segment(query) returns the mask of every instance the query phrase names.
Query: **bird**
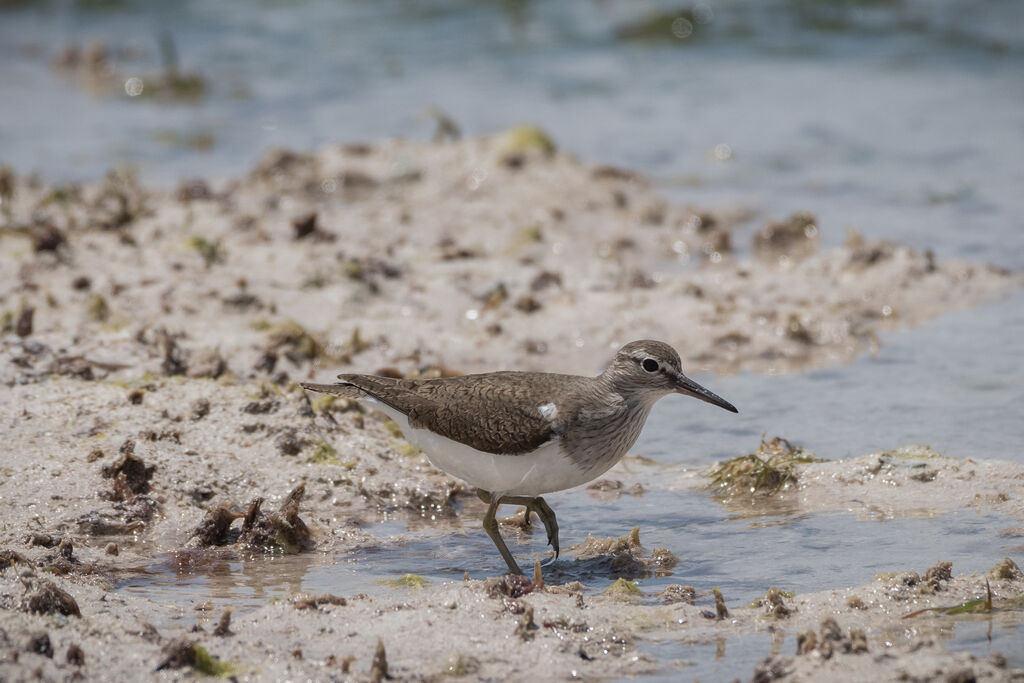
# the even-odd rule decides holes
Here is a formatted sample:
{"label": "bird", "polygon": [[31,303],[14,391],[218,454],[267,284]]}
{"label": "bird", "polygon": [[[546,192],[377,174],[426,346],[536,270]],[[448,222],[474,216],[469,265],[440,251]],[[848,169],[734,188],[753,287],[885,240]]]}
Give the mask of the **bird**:
{"label": "bird", "polygon": [[335,384],[300,383],[305,389],[365,402],[384,412],[399,425],[406,439],[422,450],[433,466],[476,487],[478,497],[488,505],[482,524],[513,575],[523,573],[500,534],[496,513],[501,504],[523,505],[542,521],[554,554],[544,567],[556,561],[560,553],[558,520],[542,495],[579,486],[599,477],[625,456],[638,437],[655,402],[673,392],[692,397],[737,414],[737,407],[685,376],[678,352],[668,344],[652,340],[637,340],[620,347],[603,372],[595,377],[551,373],[506,371],[428,379],[401,379],[362,374],[339,374]]}

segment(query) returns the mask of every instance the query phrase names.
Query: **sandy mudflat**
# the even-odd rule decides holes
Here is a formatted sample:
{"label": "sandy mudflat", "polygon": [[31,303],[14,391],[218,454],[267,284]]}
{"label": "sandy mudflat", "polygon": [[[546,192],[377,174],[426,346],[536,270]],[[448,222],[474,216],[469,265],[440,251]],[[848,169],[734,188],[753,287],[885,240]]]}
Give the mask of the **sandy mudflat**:
{"label": "sandy mudflat", "polygon": [[[422,376],[506,368],[595,373],[617,345],[637,337],[661,338],[680,349],[687,370],[783,372],[843,362],[877,345],[879,333],[993,299],[1024,284],[1022,275],[851,236],[841,248],[821,251],[814,218],[795,216],[750,237],[741,209],[717,215],[665,203],[645,179],[625,170],[582,165],[529,130],[436,146],[401,142],[329,148],[310,156],[274,151],[245,178],[213,185],[196,180],[170,192],[147,189],[122,173],[90,186],[53,188],[40,179],[5,175],[0,220],[0,382],[0,420],[5,446],[0,452],[0,679],[128,679],[166,663],[162,678],[190,678],[197,655],[179,637],[193,639],[244,678],[368,678],[379,636],[394,677],[613,677],[685,669],[684,663],[653,660],[637,643],[777,631],[780,653],[761,667],[777,677],[846,680],[853,668],[867,680],[907,676],[924,681],[971,669],[978,679],[1007,680],[1014,676],[997,657],[984,660],[947,652],[940,638],[945,615],[908,613],[986,598],[985,576],[933,573],[885,575],[864,586],[782,598],[784,610],[728,604],[731,617],[708,619],[701,612],[715,609],[709,586],[695,586],[697,606],[652,594],[608,595],[573,585],[513,597],[477,579],[297,608],[298,596],[234,615],[227,635],[213,635],[220,614],[198,615],[203,631],[151,627],[164,606],[110,588],[170,552],[184,562],[205,563],[253,543],[327,557],[381,543],[364,529],[383,511],[446,527],[473,493],[429,465],[380,414],[306,395],[294,382],[354,369]],[[773,502],[808,511],[855,508],[882,519],[900,509],[991,509],[1024,522],[1022,467],[1009,463],[948,459],[921,449],[799,465],[798,476]],[[991,577],[991,618],[1018,624],[1024,580],[1006,566]],[[665,488],[708,487],[708,473],[679,469],[657,479]],[[739,508],[767,503],[741,495],[708,492]],[[814,629],[816,643],[797,657],[796,635]]]}
{"label": "sandy mudflat", "polygon": [[[905,673],[915,680],[947,680],[950,673],[969,671],[979,680],[1020,680],[1024,672],[1010,670],[998,655],[985,658],[947,652],[942,646],[945,616],[930,613],[908,616],[932,607],[946,607],[986,598],[986,577],[993,593],[993,619],[1000,625],[1018,623],[1020,602],[1024,597],[1024,581],[970,575],[927,581],[916,572],[880,577],[867,585],[777,599],[762,605],[727,605],[728,615],[718,620],[711,596],[700,591],[697,606],[669,595],[589,594],[577,584],[509,596],[482,581],[455,582],[422,589],[396,589],[397,595],[385,597],[349,596],[345,601],[301,594],[232,619],[227,636],[213,633],[222,614],[195,613],[202,629],[183,635],[231,666],[238,678],[283,679],[367,679],[379,637],[384,644],[390,673],[398,679],[444,677],[569,679],[575,677],[618,677],[678,670],[685,676],[685,662],[657,662],[637,648],[641,639],[709,642],[746,633],[770,634],[779,651],[758,668],[802,680],[894,680]],[[5,646],[19,654],[0,665],[0,672],[12,680],[30,677],[38,669],[47,680],[66,677],[78,669],[92,678],[124,679],[139,671],[154,671],[165,659],[175,635],[150,626],[154,604],[122,595],[113,595],[85,581],[54,579],[75,594],[84,616],[33,616],[20,611],[8,596],[24,591],[9,569],[3,577]],[[25,652],[23,642],[46,631],[55,656]],[[82,668],[65,663],[67,649],[77,644],[86,655]],[[191,678],[189,667],[163,671],[161,678]]]}
{"label": "sandy mudflat", "polygon": [[1024,283],[1023,277],[981,264],[946,261],[901,246],[852,236],[837,250],[818,251],[820,227],[799,216],[759,235],[754,257],[733,258],[732,246],[741,247],[731,228],[743,211],[717,215],[665,203],[641,176],[617,169],[585,166],[563,153],[545,154],[534,140],[501,137],[442,145],[403,143],[328,148],[313,157],[273,151],[247,177],[213,187],[198,181],[168,193],[147,190],[122,173],[94,186],[52,188],[30,178],[13,178],[0,272],[4,287],[0,307],[16,320],[23,307],[35,308],[31,340],[48,347],[37,353],[23,352],[7,337],[5,353],[24,360],[2,368],[7,383],[57,372],[91,372],[94,378],[129,379],[146,372],[160,374],[164,357],[159,328],[169,332],[188,375],[210,374],[218,355],[238,380],[270,375],[309,377],[321,366],[334,369],[393,367],[404,374],[437,364],[463,372],[507,368],[596,372],[616,347],[642,334],[674,344],[689,369],[780,371],[843,362],[877,342],[878,333],[989,300]]}

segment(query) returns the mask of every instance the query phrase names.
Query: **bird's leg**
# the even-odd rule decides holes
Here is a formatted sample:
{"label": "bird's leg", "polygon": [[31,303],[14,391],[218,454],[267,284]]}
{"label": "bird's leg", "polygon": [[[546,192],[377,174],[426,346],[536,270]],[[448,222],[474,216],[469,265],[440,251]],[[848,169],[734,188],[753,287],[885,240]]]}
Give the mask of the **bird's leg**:
{"label": "bird's leg", "polygon": [[[507,497],[502,497],[502,503],[517,504],[527,506],[526,514],[524,516],[523,527],[529,527],[531,522],[530,515],[530,502],[533,499],[522,497]],[[476,491],[477,496],[486,504],[490,504],[494,494],[478,488]],[[511,517],[502,521],[507,522],[511,522],[515,517]]]}
{"label": "bird's leg", "polygon": [[484,502],[488,502],[489,506],[483,520],[483,526],[488,535],[494,543],[505,561],[511,573],[515,574],[522,575],[523,573],[510,552],[500,534],[499,527],[496,517],[496,513],[498,506],[502,503],[502,498],[478,490],[478,495]]}
{"label": "bird's leg", "polygon": [[554,551],[554,557],[542,566],[547,566],[553,563],[558,557],[560,551],[558,533],[558,526],[555,514],[542,497],[511,496],[502,498],[502,502],[527,506],[527,520],[531,512],[535,512],[544,525],[547,535],[547,539]]}

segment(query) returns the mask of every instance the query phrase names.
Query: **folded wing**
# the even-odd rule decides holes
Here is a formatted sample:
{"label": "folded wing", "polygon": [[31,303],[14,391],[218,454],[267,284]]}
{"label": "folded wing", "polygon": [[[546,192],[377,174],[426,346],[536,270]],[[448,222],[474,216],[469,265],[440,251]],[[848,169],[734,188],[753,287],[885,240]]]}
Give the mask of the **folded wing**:
{"label": "folded wing", "polygon": [[476,375],[426,380],[405,380],[365,375],[340,375],[341,385],[302,384],[307,388],[350,398],[371,397],[406,415],[412,428],[427,429],[445,437],[488,453],[513,455],[531,452],[559,435],[559,419],[553,419],[550,411],[541,411],[540,407],[550,404],[560,378],[575,379],[567,376],[526,373],[492,373],[485,375]]}

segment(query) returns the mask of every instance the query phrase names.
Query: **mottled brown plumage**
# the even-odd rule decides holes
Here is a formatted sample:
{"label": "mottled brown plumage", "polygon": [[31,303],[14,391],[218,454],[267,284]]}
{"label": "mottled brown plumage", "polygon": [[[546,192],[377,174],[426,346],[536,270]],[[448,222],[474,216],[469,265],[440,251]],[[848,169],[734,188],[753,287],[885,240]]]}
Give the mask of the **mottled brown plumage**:
{"label": "mottled brown plumage", "polygon": [[[401,380],[361,375],[340,375],[339,379],[407,415],[411,426],[426,429],[484,452],[505,455],[515,455],[530,452],[562,433],[579,411],[581,402],[593,392],[588,385],[594,381],[590,378],[544,373],[497,372],[426,380]],[[558,403],[558,416],[553,422],[544,418],[537,408],[554,400]]]}

